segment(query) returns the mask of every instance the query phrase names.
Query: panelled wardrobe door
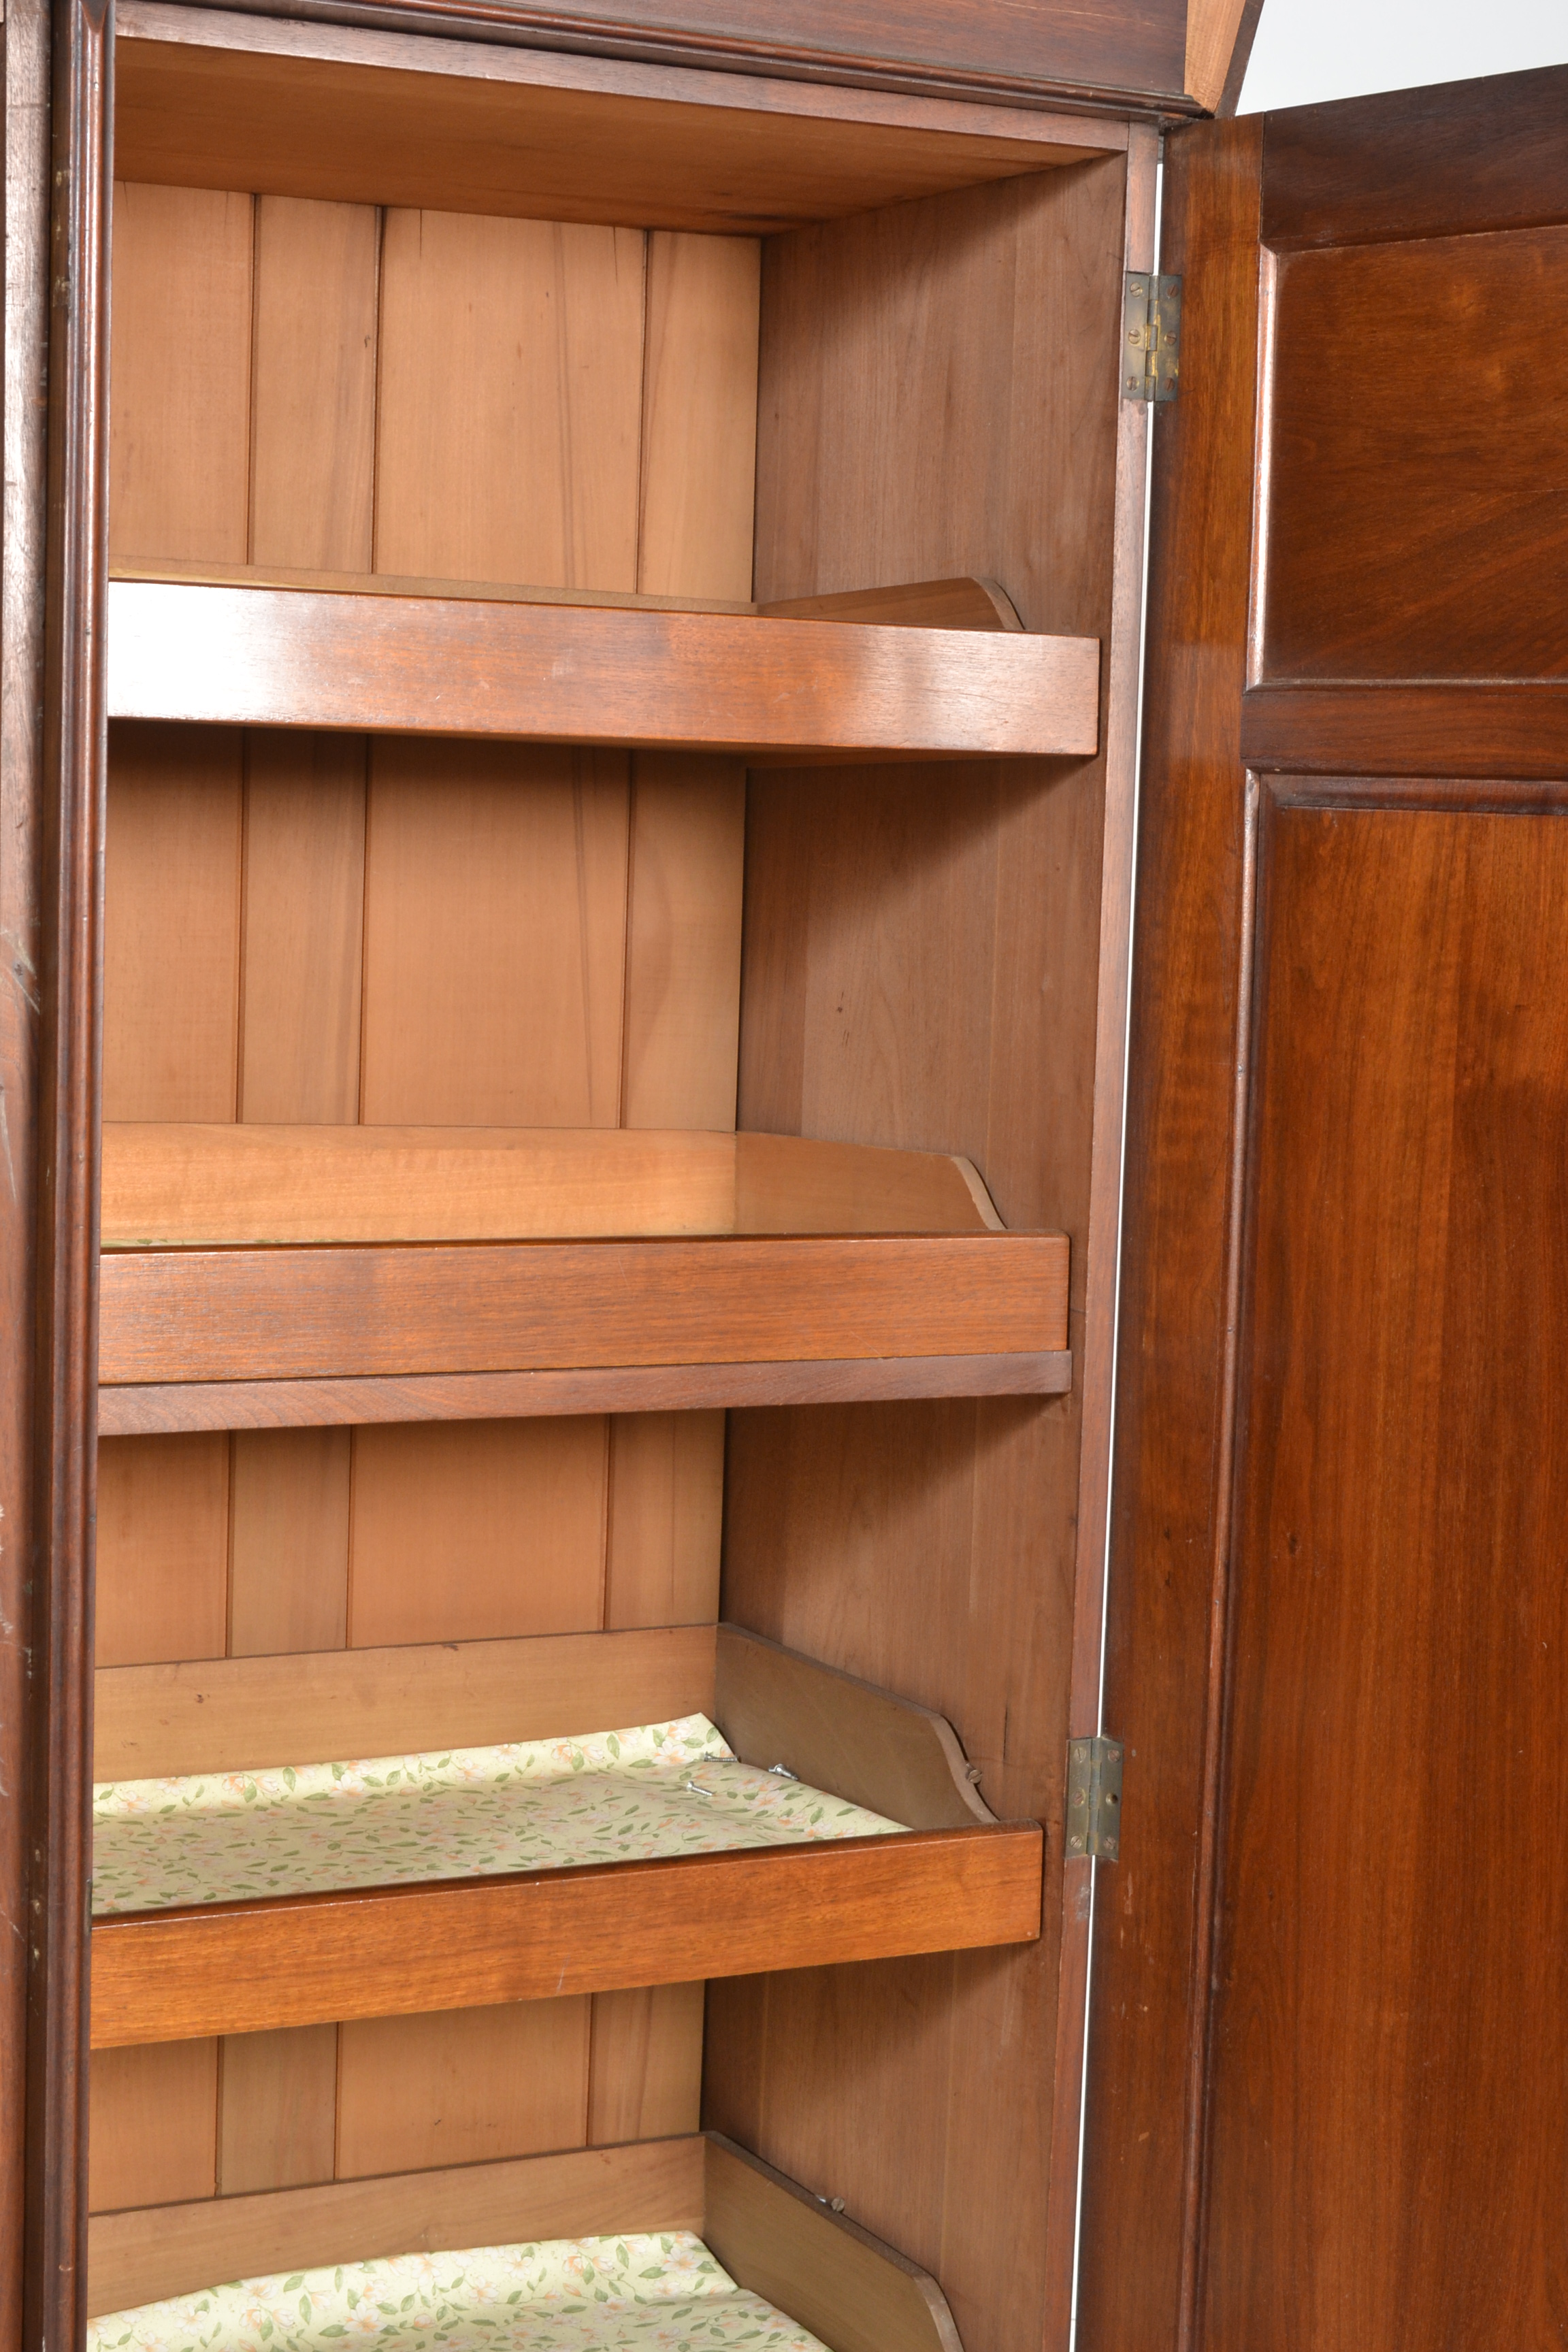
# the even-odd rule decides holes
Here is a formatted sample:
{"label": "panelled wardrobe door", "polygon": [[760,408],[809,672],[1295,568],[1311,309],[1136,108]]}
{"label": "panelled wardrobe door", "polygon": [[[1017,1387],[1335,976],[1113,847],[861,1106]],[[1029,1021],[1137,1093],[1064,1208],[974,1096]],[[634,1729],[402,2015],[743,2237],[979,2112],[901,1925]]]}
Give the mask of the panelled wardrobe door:
{"label": "panelled wardrobe door", "polygon": [[1560,1370],[1568,1339],[1568,992],[1563,978],[1568,862],[1568,380],[1541,362],[1537,335],[1568,274],[1568,70],[1558,69],[1184,131],[1171,141],[1163,268],[1185,277],[1182,396],[1160,416],[1137,940],[1107,1721],[1128,1742],[1127,1822],[1098,1902],[1080,2340],[1086,2351],[1495,2352],[1568,2341],[1568,1790],[1563,1772],[1568,1420]]}

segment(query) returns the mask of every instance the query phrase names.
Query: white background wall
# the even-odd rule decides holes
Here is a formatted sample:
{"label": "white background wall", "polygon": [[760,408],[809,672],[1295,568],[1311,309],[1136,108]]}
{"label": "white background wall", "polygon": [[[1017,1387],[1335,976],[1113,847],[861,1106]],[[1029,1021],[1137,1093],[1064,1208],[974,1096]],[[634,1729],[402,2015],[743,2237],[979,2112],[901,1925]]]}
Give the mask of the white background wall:
{"label": "white background wall", "polygon": [[1244,112],[1568,62],[1568,0],[1265,0],[1238,110]]}

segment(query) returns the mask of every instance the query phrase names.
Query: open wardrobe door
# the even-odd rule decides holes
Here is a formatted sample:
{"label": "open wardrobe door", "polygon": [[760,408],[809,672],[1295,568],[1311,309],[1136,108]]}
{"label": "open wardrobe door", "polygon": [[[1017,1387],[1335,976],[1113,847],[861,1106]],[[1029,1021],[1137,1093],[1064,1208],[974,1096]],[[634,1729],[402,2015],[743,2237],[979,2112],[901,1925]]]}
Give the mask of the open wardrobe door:
{"label": "open wardrobe door", "polygon": [[1128,1746],[1122,1856],[1097,1894],[1079,2344],[1085,2352],[1542,2347],[1568,2340],[1564,1702],[1568,1243],[1563,1173],[1568,1049],[1563,940],[1568,865],[1568,383],[1548,349],[1568,267],[1568,71],[1557,69],[1177,131],[1168,142],[1163,268],[1184,278],[1182,392],[1158,417],[1105,1722]]}

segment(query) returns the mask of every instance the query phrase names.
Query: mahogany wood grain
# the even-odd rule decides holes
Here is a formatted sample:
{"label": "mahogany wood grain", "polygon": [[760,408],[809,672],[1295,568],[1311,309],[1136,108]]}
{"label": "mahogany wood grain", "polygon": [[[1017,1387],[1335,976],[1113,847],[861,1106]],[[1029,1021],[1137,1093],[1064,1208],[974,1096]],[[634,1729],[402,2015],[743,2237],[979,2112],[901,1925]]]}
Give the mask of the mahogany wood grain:
{"label": "mahogany wood grain", "polygon": [[[32,658],[16,719],[34,734],[5,821],[17,817],[16,854],[36,853],[37,920],[10,950],[13,976],[37,1008],[36,1113],[23,1093],[18,1149],[32,1160],[31,1492],[24,1517],[28,1749],[18,1780],[26,1800],[27,1879],[26,1919],[7,1923],[27,1966],[26,2084],[11,2113],[24,2119],[21,2341],[66,2345],[80,2340],[86,2291],[88,1965],[83,1931],[89,1899],[92,1530],[95,1501],[96,1207],[95,1136],[100,1113],[99,992],[106,725],[103,670],[104,578],[108,536],[107,441],[111,25],[91,0],[55,8],[48,36],[49,226],[44,261],[30,130],[17,123],[16,182],[12,183],[11,113],[6,120],[8,342],[14,187],[18,270],[47,269],[48,361],[24,324],[25,400],[36,427],[40,399],[47,399],[43,537],[36,511],[19,523],[19,562],[42,590],[42,642],[25,619],[6,658]],[[16,30],[24,72],[43,62],[26,14]],[[16,2167],[7,2159],[6,2218],[15,2221]],[[38,487],[24,451],[17,489]],[[14,2234],[4,2276],[16,2275]]]}
{"label": "mahogany wood grain", "polygon": [[766,616],[868,622],[936,627],[1018,631],[1023,625],[1016,607],[1000,583],[962,576],[952,579],[918,582],[820,595],[774,600],[754,608]]}
{"label": "mahogany wood grain", "polygon": [[997,632],[982,647],[970,634],[691,614],[344,596],[114,581],[110,593],[110,706],[111,716],[266,726],[308,726],[412,734],[500,736],[513,741],[639,743],[700,750],[959,754],[1092,753],[1097,747],[1099,646],[1091,639]]}
{"label": "mahogany wood grain", "polygon": [[[34,1572],[45,1494],[37,1479],[35,1448],[48,1405],[36,1392],[43,1087],[37,1054],[42,1010],[36,987],[0,989],[0,1076],[10,1149],[10,1180],[0,1196],[0,1503],[8,1537],[0,1555],[0,1779],[11,1794],[0,1815],[0,2335],[7,2343],[22,2340],[28,2200],[38,2195],[26,2140],[30,1879],[40,1791],[29,1774],[37,1729],[32,1706]],[[46,818],[40,694],[46,599],[47,418],[36,390],[47,378],[50,300],[50,8],[47,0],[14,0],[0,56],[5,185],[3,391],[0,402],[7,499],[5,530],[0,537],[0,826],[7,849],[0,863],[0,924],[18,980],[40,959]]]}
{"label": "mahogany wood grain", "polygon": [[721,2134],[706,2136],[704,2238],[732,2276],[833,2345],[835,2352],[963,2352],[952,2316],[935,2278]]}
{"label": "mahogany wood grain", "polygon": [[100,1920],[92,1929],[93,2047],[553,1997],[787,1967],[815,1968],[900,1952],[944,1951],[1035,1940],[1040,1933],[1041,1834],[1037,1823],[1006,1824],[697,1856]]}
{"label": "mahogany wood grain", "polygon": [[187,1430],[295,1427],[588,1412],[707,1412],[716,1408],[985,1396],[1060,1396],[1073,1388],[1072,1352],[1020,1350],[1008,1353],[654,1367],[606,1367],[590,1370],[297,1381],[143,1383],[105,1387],[100,1392],[100,1422],[105,1435],[171,1433]]}
{"label": "mahogany wood grain", "polygon": [[222,2275],[257,2276],[289,2268],[440,2250],[466,2242],[513,2242],[539,2238],[670,2228],[701,2229],[704,2208],[703,2142],[695,2137],[550,2155],[138,2210],[95,2218],[89,2234],[89,2309],[94,2316],[206,2286]]}
{"label": "mahogany wood grain", "polygon": [[557,1737],[625,1723],[664,1720],[712,1709],[715,1633],[711,1624],[685,1627],[227,1659],[97,1671],[93,1771],[99,1780],[255,1769],[316,1754],[327,1722],[347,1754],[370,1755]]}
{"label": "mahogany wood grain", "polygon": [[1552,782],[1563,773],[1563,744],[1568,736],[1568,686],[1550,681],[1485,684],[1445,682],[1264,686],[1248,691],[1242,705],[1241,749],[1247,764],[1257,770],[1324,772],[1333,775],[1400,775],[1463,778],[1492,774]]}
{"label": "mahogany wood grain", "polygon": [[104,1246],[299,1242],[412,1242],[614,1235],[1000,1231],[1000,1222],[972,1165],[951,1155],[903,1153],[784,1136],[619,1129],[244,1125],[180,1126],[105,1122],[100,1231]]}
{"label": "mahogany wood grain", "polygon": [[1452,82],[1291,110],[1271,117],[1260,226],[1263,241],[1273,247],[1384,242],[1560,223],[1568,212],[1568,163],[1562,140],[1563,70],[1559,66],[1489,78],[1484,91],[1468,82]]}
{"label": "mahogany wood grain", "polygon": [[[1259,682],[1555,679],[1558,725],[1568,691],[1568,651],[1555,617],[1568,599],[1568,517],[1544,490],[1538,452],[1568,437],[1568,386],[1536,381],[1533,327],[1568,268],[1568,223],[1557,223],[1310,250],[1282,255],[1274,269],[1266,568],[1257,672]],[[1393,382],[1396,366],[1431,383],[1434,395],[1413,415]],[[1557,201],[1568,212],[1568,164],[1559,164]],[[1567,70],[1557,78],[1559,106],[1568,98]]]}
{"label": "mahogany wood grain", "polygon": [[226,2199],[258,2191],[325,2183],[332,2179],[337,2129],[338,2027],[331,2022],[262,2034],[226,2037],[220,2043],[216,2191]]}
{"label": "mahogany wood grain", "polygon": [[719,1625],[712,1717],[738,1756],[766,1769],[781,1764],[795,1777],[915,1829],[955,1828],[996,1819],[981,1799],[957,1738],[942,1717],[731,1624]]}
{"label": "mahogany wood grain", "polygon": [[100,1377],[105,1384],[631,1366],[1052,1350],[1067,1340],[1068,1243],[1062,1235],[1003,1234],[976,1236],[666,1240],[612,1242],[110,1252],[102,1258]]}
{"label": "mahogany wood grain", "polygon": [[1245,915],[1246,792],[1238,730],[1244,688],[1254,479],[1261,119],[1251,119],[1169,142],[1160,266],[1184,275],[1184,334],[1205,360],[1155,436],[1146,708],[1161,714],[1146,742],[1141,796],[1111,1557],[1107,1605],[1105,1724],[1129,1745],[1138,1798],[1127,1810],[1112,1899],[1096,1906],[1079,2315],[1084,2352],[1194,2352],[1182,2332],[1196,2252],[1187,2196],[1194,2135],[1202,2130],[1202,2083],[1192,2039],[1194,2002],[1208,1974],[1196,1876],[1213,1864],[1213,1819],[1204,1811],[1205,1768],[1218,1740],[1217,1696],[1209,1686],[1220,1636],[1231,1421],[1225,1403],[1226,1335],[1236,1311],[1235,1170],[1237,1064],[1246,1048],[1240,940]]}
{"label": "mahogany wood grain", "polygon": [[289,195],[752,235],[982,181],[1067,163],[1126,144],[1121,121],[986,103],[958,103],[762,73],[688,69],[585,55],[580,29],[571,52],[408,34],[176,7],[132,0],[120,17],[116,138],[121,171],[140,181],[201,186],[242,185]]}

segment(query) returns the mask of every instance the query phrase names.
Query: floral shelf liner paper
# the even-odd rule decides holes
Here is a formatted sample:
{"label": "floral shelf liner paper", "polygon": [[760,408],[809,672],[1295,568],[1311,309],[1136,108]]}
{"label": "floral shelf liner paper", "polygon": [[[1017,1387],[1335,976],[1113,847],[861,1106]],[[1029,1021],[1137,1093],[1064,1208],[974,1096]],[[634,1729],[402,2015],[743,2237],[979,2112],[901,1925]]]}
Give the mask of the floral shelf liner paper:
{"label": "floral shelf liner paper", "polygon": [[747,2352],[825,2352],[819,2339],[731,2279],[700,2240],[685,2231],[413,2254],[256,2278],[122,2311],[89,2324],[86,2352],[345,2352],[357,2341],[373,2352],[702,2352],[702,2347],[747,2347]]}
{"label": "floral shelf liner paper", "polygon": [[94,1789],[93,1915],[265,1897],[899,1832],[904,1826],[778,1774],[740,1762],[705,1716],[566,1739],[238,1772],[101,1784]]}

